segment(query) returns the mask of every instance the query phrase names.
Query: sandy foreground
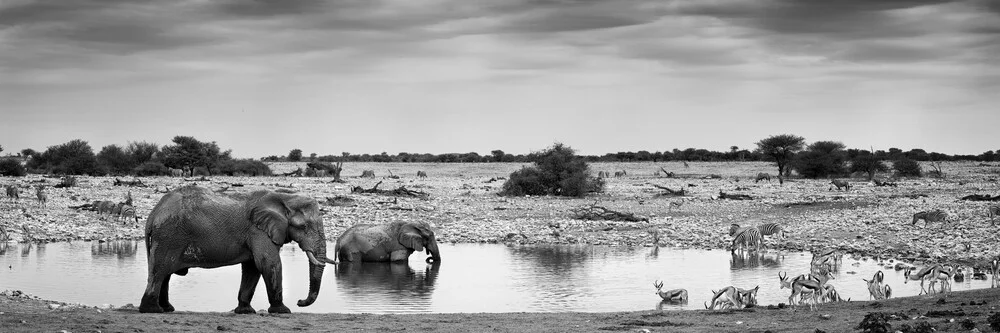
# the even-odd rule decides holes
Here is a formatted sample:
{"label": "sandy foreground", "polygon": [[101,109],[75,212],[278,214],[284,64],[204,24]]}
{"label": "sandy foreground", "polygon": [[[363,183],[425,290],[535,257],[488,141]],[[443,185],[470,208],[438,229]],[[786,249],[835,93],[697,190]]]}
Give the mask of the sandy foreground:
{"label": "sandy foreground", "polygon": [[[879,187],[862,179],[851,179],[853,189],[839,192],[826,180],[794,179],[783,184],[752,181],[757,172],[775,173],[773,165],[759,162],[689,162],[687,169],[679,162],[656,163],[591,163],[592,171],[628,171],[627,177],[607,179],[606,192],[579,199],[548,197],[507,198],[496,195],[506,176],[523,166],[517,163],[463,164],[345,163],[345,183],[332,183],[329,178],[277,177],[139,178],[145,187],[113,186],[114,177],[81,177],[77,187],[59,189],[48,187],[49,204],[38,206],[29,187],[37,184],[54,185],[56,180],[34,175],[23,178],[1,178],[0,182],[22,186],[20,203],[0,202],[0,226],[12,241],[42,241],[141,239],[141,226],[97,217],[93,212],[68,208],[97,200],[121,201],[130,191],[143,218],[167,190],[192,183],[229,192],[284,188],[314,197],[322,203],[327,235],[331,239],[354,223],[420,219],[434,224],[440,241],[461,243],[584,244],[619,246],[652,246],[652,232],[660,233],[659,247],[726,249],[731,239],[726,233],[731,223],[745,225],[779,221],[790,231],[787,240],[768,239],[767,248],[788,250],[841,249],[854,256],[907,261],[917,264],[955,261],[980,268],[997,255],[997,230],[985,215],[987,203],[959,200],[970,193],[996,195],[1000,190],[1000,166],[970,162],[943,163],[944,178],[897,179],[897,187]],[[226,330],[243,331],[316,330],[541,331],[633,331],[637,330],[711,332],[739,331],[810,332],[817,328],[831,332],[851,331],[869,311],[896,313],[907,320],[889,322],[895,327],[926,321],[940,329],[965,330],[959,323],[967,318],[982,331],[990,331],[985,319],[995,310],[996,290],[982,290],[869,302],[856,302],[822,305],[819,311],[762,308],[724,312],[684,311],[612,313],[533,313],[397,315],[311,314],[240,316],[224,313],[139,314],[131,308],[106,309],[78,306],[51,307],[54,303],[6,293],[0,300],[0,331],[185,331]],[[593,221],[573,218],[573,209],[595,205],[649,219],[641,222]],[[351,193],[351,187],[371,188],[377,184],[379,189],[404,188],[429,194],[424,198]],[[946,223],[910,224],[913,212],[929,209],[943,209],[951,215]],[[272,163],[275,173],[291,171],[305,163]],[[753,200],[718,199],[720,192],[749,195]],[[653,185],[686,191],[684,196],[662,196],[663,190]],[[375,170],[377,178],[358,178],[362,170]],[[662,168],[677,174],[672,179],[656,173]],[[953,311],[950,316],[927,315],[931,311]],[[426,171],[429,178],[417,179],[416,171]],[[343,199],[340,205],[327,204],[333,198]]]}

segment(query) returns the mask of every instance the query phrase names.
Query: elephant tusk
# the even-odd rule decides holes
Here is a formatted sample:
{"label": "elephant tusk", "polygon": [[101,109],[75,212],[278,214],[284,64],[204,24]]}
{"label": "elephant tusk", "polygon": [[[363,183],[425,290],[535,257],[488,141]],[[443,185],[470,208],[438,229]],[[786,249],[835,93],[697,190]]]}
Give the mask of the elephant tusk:
{"label": "elephant tusk", "polygon": [[306,251],[307,256],[309,260],[312,265],[321,266],[325,265],[324,264],[324,263],[318,260],[311,251]]}

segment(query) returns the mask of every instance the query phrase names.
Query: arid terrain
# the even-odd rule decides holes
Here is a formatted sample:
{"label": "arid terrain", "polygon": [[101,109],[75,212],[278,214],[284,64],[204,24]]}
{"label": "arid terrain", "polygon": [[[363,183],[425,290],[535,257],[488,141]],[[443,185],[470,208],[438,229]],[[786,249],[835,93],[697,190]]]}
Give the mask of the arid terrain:
{"label": "arid terrain", "polygon": [[[968,194],[1000,194],[1000,166],[967,162],[942,163],[943,178],[892,179],[896,187],[879,187],[862,178],[851,178],[852,189],[840,192],[827,180],[790,179],[780,186],[777,181],[754,183],[753,178],[758,172],[776,173],[771,163],[688,162],[655,163],[591,163],[591,171],[627,171],[627,176],[607,178],[605,192],[582,198],[536,197],[513,198],[496,196],[506,176],[523,166],[516,163],[462,164],[346,163],[343,172],[345,183],[332,183],[332,178],[278,177],[139,178],[144,187],[113,186],[116,177],[80,177],[77,187],[45,189],[50,199],[46,207],[37,206],[30,185],[54,185],[58,180],[35,175],[0,179],[5,184],[16,183],[22,187],[20,203],[0,202],[0,225],[12,241],[41,241],[141,239],[141,226],[99,219],[94,212],[67,208],[99,200],[121,201],[130,191],[141,217],[145,217],[166,190],[193,183],[226,192],[283,188],[310,195],[322,202],[328,237],[333,238],[353,223],[419,219],[433,223],[440,242],[467,242],[652,246],[654,230],[660,234],[659,246],[723,249],[729,246],[728,227],[733,223],[744,225],[779,222],[790,232],[785,240],[767,239],[767,247],[791,250],[838,248],[853,255],[918,263],[956,261],[981,268],[998,254],[996,229],[986,216],[987,202],[959,200]],[[46,302],[8,295],[0,300],[0,323],[17,331],[167,331],[225,329],[241,331],[337,328],[395,330],[404,328],[444,331],[574,331],[650,329],[656,331],[802,331],[814,327],[833,332],[851,330],[867,312],[903,313],[911,319],[931,310],[964,310],[949,316],[904,321],[912,325],[923,319],[937,326],[957,327],[962,319],[969,318],[982,330],[989,330],[984,319],[995,310],[996,289],[887,300],[877,303],[859,302],[822,306],[820,311],[759,308],[755,310],[714,313],[702,311],[613,313],[509,314],[341,315],[240,316],[214,313],[184,313],[143,316],[128,308],[110,310],[71,306],[52,311]],[[637,222],[574,220],[572,209],[594,205],[648,219]],[[385,191],[400,188],[427,193],[426,198],[350,193],[353,186],[369,189],[376,185]],[[946,222],[910,224],[914,212],[940,208],[950,215]],[[271,163],[274,173],[284,173],[306,165],[302,163]],[[720,193],[748,195],[752,200],[720,199]],[[683,196],[660,195],[666,191],[656,186],[685,191]],[[375,170],[376,178],[359,178],[363,170]],[[986,300],[986,305],[961,306],[968,303]],[[416,178],[417,171],[426,171],[428,178]],[[821,314],[831,314],[830,320],[819,319]],[[667,178],[659,169],[675,173]],[[934,304],[944,297],[946,306]]]}

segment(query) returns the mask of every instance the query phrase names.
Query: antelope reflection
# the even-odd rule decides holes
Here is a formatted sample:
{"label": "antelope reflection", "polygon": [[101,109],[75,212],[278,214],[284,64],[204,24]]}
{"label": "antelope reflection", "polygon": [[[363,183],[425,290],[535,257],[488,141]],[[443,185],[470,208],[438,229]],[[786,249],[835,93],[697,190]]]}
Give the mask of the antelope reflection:
{"label": "antelope reflection", "polygon": [[134,241],[111,241],[107,242],[92,242],[91,251],[93,257],[108,257],[113,256],[119,258],[130,258],[134,257],[138,248],[138,242]]}
{"label": "antelope reflection", "polygon": [[783,254],[777,253],[769,254],[763,251],[755,252],[748,252],[744,253],[732,253],[730,264],[731,270],[738,270],[747,268],[768,267],[780,267],[785,258]]}

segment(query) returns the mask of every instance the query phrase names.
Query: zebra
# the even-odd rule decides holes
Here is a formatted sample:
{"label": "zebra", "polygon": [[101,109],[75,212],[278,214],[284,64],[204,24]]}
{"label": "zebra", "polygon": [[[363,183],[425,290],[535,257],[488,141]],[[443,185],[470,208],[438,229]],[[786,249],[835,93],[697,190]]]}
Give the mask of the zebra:
{"label": "zebra", "polygon": [[847,191],[851,190],[851,186],[849,182],[841,180],[835,179],[833,180],[832,180],[830,184],[832,184],[836,187],[838,191],[842,188]]}
{"label": "zebra", "polygon": [[785,231],[780,224],[776,223],[765,223],[756,227],[759,229],[762,236],[778,235],[779,239],[784,239],[786,235]]}
{"label": "zebra", "polygon": [[771,181],[771,175],[770,175],[767,173],[758,173],[756,177],[755,182],[756,183],[762,180],[765,180],[769,182]]}
{"label": "zebra", "polygon": [[[741,253],[744,248],[749,250],[752,245],[755,251],[759,251],[762,243],[762,238],[760,230],[752,226],[748,227],[738,228],[732,241],[732,247],[731,252],[735,253],[737,249],[740,249]],[[734,224],[734,226],[739,226]]]}
{"label": "zebra", "polygon": [[130,205],[123,205],[120,212],[119,217],[123,222],[123,224],[127,224],[129,219],[130,218],[134,219],[137,225],[139,224],[138,216],[136,213],[135,207]]}
{"label": "zebra", "polygon": [[911,225],[915,225],[922,218],[925,222],[925,226],[930,222],[939,222],[946,221],[948,214],[940,209],[938,209],[931,211],[922,211],[914,214],[913,219]]}
{"label": "zebra", "polygon": [[999,216],[1000,216],[1000,205],[996,204],[994,204],[987,207],[987,216],[990,218],[991,222],[991,226],[995,226],[995,218]]}
{"label": "zebra", "polygon": [[614,177],[619,178],[617,177],[622,177],[627,176],[627,172],[624,170],[620,170],[622,171],[617,171],[614,173]]}

